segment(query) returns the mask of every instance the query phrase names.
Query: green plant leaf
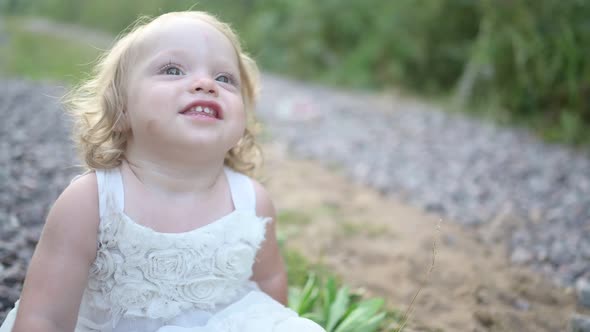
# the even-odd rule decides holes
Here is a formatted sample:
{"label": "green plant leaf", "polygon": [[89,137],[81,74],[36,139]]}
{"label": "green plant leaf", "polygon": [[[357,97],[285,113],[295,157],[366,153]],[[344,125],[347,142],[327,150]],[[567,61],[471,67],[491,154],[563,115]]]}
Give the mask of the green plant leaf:
{"label": "green plant leaf", "polygon": [[334,331],[334,328],[347,311],[350,300],[349,295],[349,288],[345,286],[339,289],[334,300],[330,305],[330,308],[326,326],[328,332]]}
{"label": "green plant leaf", "polygon": [[288,292],[288,307],[293,310],[297,312],[301,302],[301,291],[299,288],[293,287],[289,287]]}
{"label": "green plant leaf", "polygon": [[384,300],[380,298],[373,299],[367,300],[358,304],[358,306],[348,313],[342,322],[338,326],[334,332],[365,332],[361,328],[362,326],[368,323],[384,304]]}
{"label": "green plant leaf", "polygon": [[302,290],[301,295],[301,299],[297,308],[296,312],[300,315],[306,314],[311,311],[313,306],[317,299],[319,294],[319,289],[317,285],[317,279],[315,274],[310,274],[307,281]]}
{"label": "green plant leaf", "polygon": [[373,332],[377,330],[383,321],[386,315],[386,312],[381,312],[381,313],[374,316],[365,323],[361,330],[363,332]]}
{"label": "green plant leaf", "polygon": [[380,308],[384,305],[384,300],[381,298],[373,298],[360,302],[357,308],[359,309],[368,310],[371,314],[372,315],[376,314]]}
{"label": "green plant leaf", "polygon": [[334,277],[329,277],[326,283],[323,288],[322,300],[323,304],[323,313],[324,319],[323,323],[327,324],[327,321],[330,316],[330,308],[331,304],[335,301],[337,290],[336,281]]}
{"label": "green plant leaf", "polygon": [[[307,318],[319,324],[319,322],[322,322],[324,317],[323,316],[321,313],[317,312],[310,312],[300,316],[306,318]],[[322,325],[321,323],[320,325]]]}

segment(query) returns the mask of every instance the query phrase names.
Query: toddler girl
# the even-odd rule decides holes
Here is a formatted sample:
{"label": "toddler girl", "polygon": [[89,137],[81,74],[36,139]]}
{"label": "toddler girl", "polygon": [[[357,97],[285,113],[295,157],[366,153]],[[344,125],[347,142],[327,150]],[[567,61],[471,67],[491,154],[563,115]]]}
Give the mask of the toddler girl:
{"label": "toddler girl", "polygon": [[82,85],[70,98],[70,110],[75,116],[75,137],[89,172],[74,180],[59,197],[52,208],[28,270],[21,297],[0,328],[0,332],[19,331],[211,332],[216,331],[324,331],[320,326],[284,307],[287,299],[285,270],[276,242],[273,206],[265,188],[245,175],[255,167],[248,157],[256,147],[247,125],[253,109],[258,82],[256,65],[242,50],[237,38],[228,25],[205,13],[192,11],[165,14],[148,22],[140,22],[100,60],[93,78]]}

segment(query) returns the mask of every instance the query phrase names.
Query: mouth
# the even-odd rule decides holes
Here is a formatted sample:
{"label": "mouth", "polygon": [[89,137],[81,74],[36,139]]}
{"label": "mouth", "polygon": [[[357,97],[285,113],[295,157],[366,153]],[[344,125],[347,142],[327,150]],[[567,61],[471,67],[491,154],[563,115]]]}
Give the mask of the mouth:
{"label": "mouth", "polygon": [[191,116],[201,116],[219,120],[223,119],[223,114],[221,108],[219,104],[213,101],[198,101],[191,103],[181,110],[180,114]]}

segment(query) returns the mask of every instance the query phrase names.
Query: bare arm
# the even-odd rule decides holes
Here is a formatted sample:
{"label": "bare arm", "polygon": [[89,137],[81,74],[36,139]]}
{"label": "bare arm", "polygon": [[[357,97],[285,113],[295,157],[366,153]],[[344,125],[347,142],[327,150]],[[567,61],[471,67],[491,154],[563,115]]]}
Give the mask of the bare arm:
{"label": "bare arm", "polygon": [[258,284],[261,289],[283,305],[287,304],[288,297],[287,292],[287,276],[284,264],[283,259],[280,253],[276,237],[276,228],[275,224],[276,218],[276,213],[272,202],[267,192],[258,182],[254,181],[254,186],[257,200],[256,209],[258,216],[269,217],[273,219],[267,226],[266,237],[257,255],[257,258],[253,268],[253,275],[252,279]]}
{"label": "bare arm", "polygon": [[77,180],[64,190],[50,211],[39,242],[36,248],[27,272],[13,332],[38,331],[73,331],[75,327],[82,295],[86,285],[90,266],[95,259],[97,232],[99,222],[97,184],[95,174],[88,174]]}

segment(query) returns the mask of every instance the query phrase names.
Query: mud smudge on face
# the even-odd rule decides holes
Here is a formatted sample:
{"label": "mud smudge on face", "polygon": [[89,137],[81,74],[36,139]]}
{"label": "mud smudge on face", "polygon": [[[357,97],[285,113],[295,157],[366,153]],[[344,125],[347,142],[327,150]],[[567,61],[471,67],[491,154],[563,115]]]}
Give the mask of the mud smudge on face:
{"label": "mud smudge on face", "polygon": [[155,120],[148,120],[147,122],[146,129],[147,133],[152,134],[156,134],[158,131],[157,121]]}

